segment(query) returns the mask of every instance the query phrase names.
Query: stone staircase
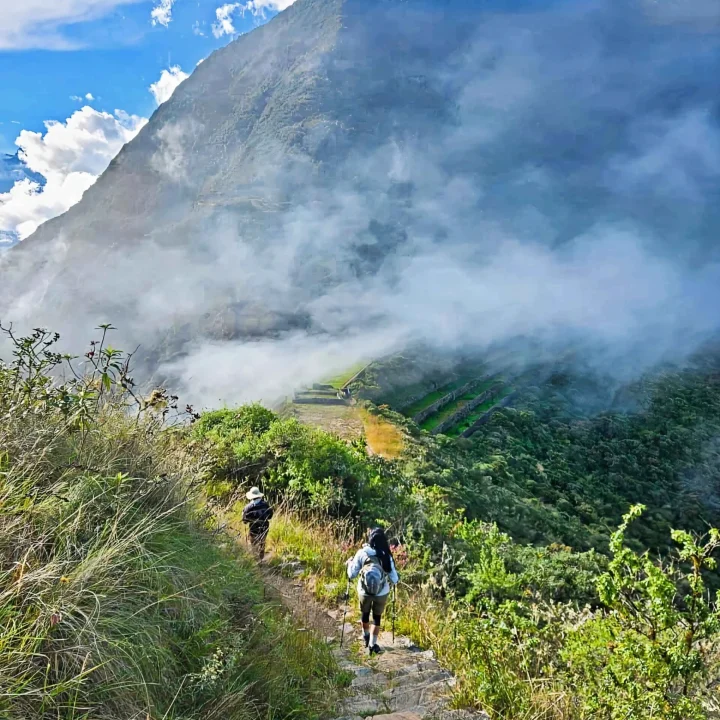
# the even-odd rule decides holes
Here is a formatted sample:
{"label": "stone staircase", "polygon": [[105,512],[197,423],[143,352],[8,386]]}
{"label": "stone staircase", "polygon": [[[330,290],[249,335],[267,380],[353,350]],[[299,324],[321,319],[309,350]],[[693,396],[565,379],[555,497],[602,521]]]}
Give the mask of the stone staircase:
{"label": "stone staircase", "polygon": [[[342,714],[335,720],[438,720],[490,720],[485,712],[449,709],[450,701],[455,678],[437,662],[432,651],[419,649],[407,638],[398,635],[394,641],[390,632],[382,632],[379,640],[384,652],[369,659],[358,647],[355,637],[358,633],[358,627],[346,625],[345,636],[351,647],[335,648],[335,653],[341,668],[353,675],[349,694],[341,710]],[[334,619],[342,618],[342,610],[328,611]]]}
{"label": "stone staircase", "polygon": [[304,569],[301,563],[293,560],[285,562],[273,568],[266,564],[260,566],[266,585],[302,625],[319,631],[333,647],[333,652],[341,669],[352,677],[347,695],[336,712],[334,720],[491,720],[488,714],[483,711],[452,709],[451,704],[455,678],[436,659],[432,650],[422,650],[409,639],[384,630],[378,640],[384,652],[369,658],[360,640],[360,625],[349,621],[356,618],[356,606],[352,603],[331,609],[325,608],[312,597],[303,579]]}

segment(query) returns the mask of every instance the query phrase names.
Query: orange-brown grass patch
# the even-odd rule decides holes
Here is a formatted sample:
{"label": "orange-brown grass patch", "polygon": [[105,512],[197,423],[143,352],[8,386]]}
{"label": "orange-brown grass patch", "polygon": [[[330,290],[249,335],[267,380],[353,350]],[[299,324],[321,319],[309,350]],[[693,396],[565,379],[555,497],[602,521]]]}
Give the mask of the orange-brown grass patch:
{"label": "orange-brown grass patch", "polygon": [[402,452],[404,448],[404,439],[400,430],[393,424],[384,418],[374,415],[364,409],[361,413],[364,426],[368,448],[374,453],[388,459],[393,459],[398,457]]}

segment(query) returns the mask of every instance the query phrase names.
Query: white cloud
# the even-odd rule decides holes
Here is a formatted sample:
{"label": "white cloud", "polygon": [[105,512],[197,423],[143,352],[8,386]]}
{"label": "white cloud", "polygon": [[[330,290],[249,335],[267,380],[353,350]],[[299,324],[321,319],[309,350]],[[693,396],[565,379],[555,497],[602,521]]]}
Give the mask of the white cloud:
{"label": "white cloud", "polygon": [[188,152],[193,142],[193,138],[197,137],[202,131],[202,126],[191,119],[187,119],[165,125],[156,132],[155,136],[158,142],[158,149],[151,158],[151,165],[156,171],[165,175],[175,183],[185,183],[188,179],[187,169],[188,163]]}
{"label": "white cloud", "polygon": [[17,181],[8,193],[0,193],[0,235],[17,237],[23,240],[43,222],[64,212],[80,200],[85,191],[92,185],[124,144],[133,138],[145,123],[145,119],[118,110],[113,114],[97,111],[87,106],[75,111],[65,122],[47,121],[45,134],[22,130],[15,143],[20,148],[19,157],[29,170],[42,175],[46,181],[44,186],[27,178]]}
{"label": "white cloud", "polygon": [[244,10],[252,13],[255,15],[263,14],[266,10],[278,12],[286,9],[294,4],[295,0],[250,0],[244,4]]}
{"label": "white cloud", "polygon": [[164,103],[171,97],[175,90],[183,81],[189,77],[188,73],[183,72],[180,66],[173,66],[168,69],[164,69],[161,74],[159,80],[151,84],[149,90],[153,95],[158,105]]}
{"label": "white cloud", "polygon": [[[137,134],[147,120],[117,109],[113,115],[86,106],[74,112],[65,122],[47,121],[45,133],[22,131],[16,140],[20,159],[28,170],[41,175],[46,179],[44,185],[29,178],[20,178],[7,193],[0,193],[0,246],[32,234],[41,223],[66,211],[80,200],[85,192],[96,180],[123,146]],[[169,99],[175,89],[188,76],[178,65],[163,71],[158,81],[149,87],[159,105]],[[71,96],[74,101],[95,100],[93,94],[88,92],[85,97]],[[170,152],[175,147],[170,143],[168,151],[171,159],[177,157]],[[182,175],[182,166],[175,167],[176,175]]]}
{"label": "white cloud", "polygon": [[175,0],[160,0],[159,4],[152,9],[151,13],[152,25],[162,25],[167,28],[172,20],[172,10]]}
{"label": "white cloud", "polygon": [[77,42],[64,35],[63,28],[70,24],[98,19],[120,6],[139,3],[146,0],[0,0],[0,9],[2,13],[2,21],[0,25],[0,50],[34,48],[57,49],[69,49],[77,46]]}
{"label": "white cloud", "polygon": [[238,10],[244,6],[239,3],[226,4],[216,9],[216,14],[217,22],[212,25],[212,30],[213,34],[217,39],[225,35],[231,35],[235,34],[235,29],[232,20],[232,15]]}
{"label": "white cloud", "polygon": [[248,12],[255,16],[264,16],[266,11],[277,12],[284,10],[291,6],[296,0],[249,0],[244,3],[230,3],[222,5],[216,9],[216,21],[212,26],[213,35],[217,38],[227,35],[233,35],[237,33],[233,23],[233,15],[239,13],[243,15]]}

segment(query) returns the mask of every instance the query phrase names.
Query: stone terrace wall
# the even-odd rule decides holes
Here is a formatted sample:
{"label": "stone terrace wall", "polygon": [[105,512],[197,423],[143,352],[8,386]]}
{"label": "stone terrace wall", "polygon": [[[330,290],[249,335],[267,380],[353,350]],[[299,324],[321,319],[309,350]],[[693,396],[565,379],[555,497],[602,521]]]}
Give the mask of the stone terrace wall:
{"label": "stone terrace wall", "polygon": [[518,393],[518,391],[514,391],[514,392],[505,397],[496,405],[491,408],[473,424],[470,428],[462,433],[462,437],[467,438],[473,435],[482,425],[486,424],[497,411],[509,405]]}
{"label": "stone terrace wall", "polygon": [[498,382],[489,389],[479,395],[456,412],[432,430],[432,434],[439,434],[444,432],[457,424],[473,412],[473,410],[486,401],[499,393],[503,386],[503,382]]}
{"label": "stone terrace wall", "polygon": [[329,405],[345,405],[346,402],[336,397],[305,397],[296,395],[293,399],[293,403],[298,404]]}
{"label": "stone terrace wall", "polygon": [[455,400],[478,385],[482,381],[487,379],[487,377],[483,377],[471,381],[459,388],[447,394],[429,406],[412,417],[412,419],[415,423],[419,424],[446,405]]}

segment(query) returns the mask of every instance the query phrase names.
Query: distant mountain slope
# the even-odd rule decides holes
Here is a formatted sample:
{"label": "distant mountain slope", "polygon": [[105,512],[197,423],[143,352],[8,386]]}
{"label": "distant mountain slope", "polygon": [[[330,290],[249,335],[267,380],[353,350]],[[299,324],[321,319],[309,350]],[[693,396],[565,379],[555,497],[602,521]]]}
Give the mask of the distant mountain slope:
{"label": "distant mountain slope", "polygon": [[[61,319],[78,306],[119,323],[151,322],[161,313],[160,327],[185,322],[189,313],[193,326],[221,316],[221,335],[261,334],[307,322],[299,308],[316,294],[318,284],[378,270],[384,256],[405,239],[394,205],[403,205],[408,188],[400,182],[394,198],[381,197],[389,188],[365,188],[378,208],[347,218],[350,232],[335,258],[319,256],[297,245],[312,245],[313,229],[304,228],[288,238],[288,215],[300,206],[313,206],[329,189],[356,179],[348,176],[348,159],[367,158],[394,138],[417,135],[450,116],[449,98],[422,73],[435,55],[438,60],[456,47],[454,43],[441,45],[426,36],[432,16],[419,4],[413,12],[400,3],[358,0],[301,0],[288,11],[209,57],[156,113],[134,141],[125,146],[79,204],[42,227],[15,251],[3,274],[20,282],[6,284],[5,307],[28,288],[28,278],[41,281],[31,299],[37,315]],[[242,274],[243,257],[250,252],[266,268],[278,268],[278,250],[283,267],[277,284],[283,287],[282,298],[252,296],[238,279],[215,274],[218,262]],[[151,288],[166,272],[172,276],[162,298],[181,292],[187,278],[191,309],[141,307]],[[210,275],[183,278],[203,267]],[[139,284],[129,297],[123,286]],[[329,212],[344,216],[342,207]],[[405,38],[397,36],[404,24]],[[407,68],[417,62],[413,75]]]}
{"label": "distant mountain slope", "polygon": [[644,0],[545,3],[454,0],[298,0],[289,9],[206,59],[119,154],[80,203],[0,258],[0,319],[60,328],[75,346],[97,323],[110,320],[123,330],[122,345],[141,343],[150,366],[189,351],[201,341],[277,337],[287,332],[338,337],[363,335],[344,365],[418,339],[446,348],[526,336],[578,344],[578,335],[612,347],[610,362],[631,353],[631,366],[644,365],[706,337],[718,325],[707,309],[715,305],[720,207],[713,193],[720,179],[720,136],[717,107],[720,94],[719,32],[679,13],[668,17]]}

